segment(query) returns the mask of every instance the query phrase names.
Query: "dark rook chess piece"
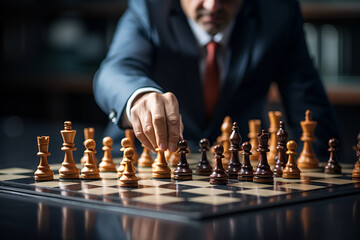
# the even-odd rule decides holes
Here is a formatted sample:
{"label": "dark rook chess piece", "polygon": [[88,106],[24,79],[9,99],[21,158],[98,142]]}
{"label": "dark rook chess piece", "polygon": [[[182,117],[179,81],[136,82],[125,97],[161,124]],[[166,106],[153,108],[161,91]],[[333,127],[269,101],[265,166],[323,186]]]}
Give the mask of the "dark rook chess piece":
{"label": "dark rook chess piece", "polygon": [[192,171],[190,168],[186,158],[186,154],[190,151],[187,150],[188,144],[186,140],[183,140],[179,141],[179,148],[178,153],[182,156],[180,157],[180,161],[177,166],[177,167],[174,171],[174,179],[177,180],[191,180],[192,178]]}
{"label": "dark rook chess piece", "polygon": [[250,159],[250,155],[252,155],[251,150],[252,147],[250,143],[248,142],[244,142],[242,145],[243,153],[242,151],[243,159],[243,163],[238,173],[238,180],[243,181],[253,181],[253,177],[254,171],[252,165],[251,167]]}
{"label": "dark rook chess piece", "polygon": [[262,132],[258,134],[258,139],[259,145],[257,150],[260,154],[258,163],[256,169],[254,173],[253,181],[255,182],[264,183],[272,183],[273,181],[273,173],[271,170],[267,160],[267,152],[269,152],[268,144],[268,140],[270,136],[270,135],[266,130],[262,130]]}
{"label": "dark rook chess piece", "polygon": [[199,162],[196,168],[195,173],[199,175],[209,176],[211,174],[212,170],[212,168],[207,158],[207,151],[209,151],[209,147],[210,143],[209,143],[208,139],[204,138],[200,140],[199,145],[200,147],[199,151],[201,151],[201,157]]}
{"label": "dark rook chess piece", "polygon": [[230,179],[236,179],[241,165],[239,159],[238,153],[241,149],[240,145],[242,140],[239,130],[237,122],[233,122],[232,132],[229,139],[230,141],[230,146],[229,150],[231,151],[230,163],[229,161],[228,167],[226,171],[227,172]]}
{"label": "dark rook chess piece", "polygon": [[210,182],[211,184],[220,185],[226,185],[228,182],[228,176],[225,171],[222,164],[222,158],[224,158],[223,151],[224,153],[224,149],[223,146],[219,145],[217,145],[214,147],[216,162],[216,164],[210,176]]}
{"label": "dark rook chess piece", "polygon": [[283,170],[285,167],[287,161],[286,160],[286,153],[287,149],[286,146],[286,142],[288,135],[285,129],[285,122],[280,120],[279,129],[277,132],[278,145],[277,146],[277,157],[274,169],[273,170],[274,176],[277,177],[282,177],[283,171]]}
{"label": "dark rook chess piece", "polygon": [[329,148],[328,150],[330,153],[330,155],[327,163],[324,168],[324,172],[328,174],[340,174],[341,172],[341,167],[337,161],[336,156],[336,151],[338,147],[338,140],[334,138],[331,138],[328,143],[329,144]]}

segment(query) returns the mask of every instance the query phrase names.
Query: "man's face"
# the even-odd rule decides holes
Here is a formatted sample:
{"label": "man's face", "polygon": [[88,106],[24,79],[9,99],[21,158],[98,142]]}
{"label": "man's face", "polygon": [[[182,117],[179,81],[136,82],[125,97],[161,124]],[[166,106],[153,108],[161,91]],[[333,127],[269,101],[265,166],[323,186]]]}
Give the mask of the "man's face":
{"label": "man's face", "polygon": [[234,17],[238,11],[243,1],[244,0],[180,0],[182,8],[186,16],[192,19],[196,22],[206,31],[210,34],[214,35],[224,29]]}

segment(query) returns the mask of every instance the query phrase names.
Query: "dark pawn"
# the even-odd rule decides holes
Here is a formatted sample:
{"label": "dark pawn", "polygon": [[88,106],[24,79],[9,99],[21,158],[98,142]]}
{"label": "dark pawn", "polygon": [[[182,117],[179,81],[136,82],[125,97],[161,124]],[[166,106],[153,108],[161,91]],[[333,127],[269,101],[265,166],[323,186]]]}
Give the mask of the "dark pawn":
{"label": "dark pawn", "polygon": [[191,180],[192,178],[192,171],[190,168],[186,158],[186,154],[190,152],[187,150],[188,144],[186,140],[182,140],[180,141],[179,142],[179,148],[178,153],[180,153],[181,157],[180,156],[180,161],[177,166],[177,167],[174,171],[174,179],[177,180]]}
{"label": "dark pawn", "polygon": [[242,151],[243,159],[243,164],[240,169],[238,173],[238,180],[243,181],[253,181],[253,177],[254,171],[252,165],[251,167],[250,159],[250,155],[252,155],[251,151],[250,153],[252,147],[250,143],[248,142],[244,142],[242,145],[243,153]]}
{"label": "dark pawn", "polygon": [[269,152],[270,151],[268,147],[268,140],[270,136],[270,135],[266,130],[262,130],[262,132],[258,134],[258,139],[259,145],[257,150],[260,154],[258,163],[256,169],[254,173],[253,181],[255,182],[264,183],[272,183],[273,181],[273,173],[271,170],[267,160],[267,152]]}
{"label": "dark pawn", "polygon": [[328,174],[340,174],[341,172],[341,167],[337,161],[336,156],[336,151],[338,147],[338,140],[334,138],[331,138],[328,143],[329,144],[329,148],[328,151],[330,152],[330,156],[327,163],[324,168],[324,172]]}
{"label": "dark pawn", "polygon": [[232,132],[229,139],[230,141],[230,146],[229,150],[231,151],[231,155],[227,170],[226,171],[230,179],[236,179],[241,166],[239,159],[238,153],[241,149],[241,144],[240,146],[242,139],[239,130],[237,122],[233,122]]}
{"label": "dark pawn", "polygon": [[211,174],[212,170],[212,168],[207,158],[207,151],[209,151],[209,147],[210,143],[209,143],[208,139],[204,138],[200,140],[199,145],[200,147],[199,151],[201,151],[201,157],[199,162],[196,168],[195,173],[199,175],[209,176]]}
{"label": "dark pawn", "polygon": [[275,177],[282,177],[283,171],[284,167],[285,168],[287,160],[286,155],[287,148],[286,147],[286,142],[288,135],[285,129],[285,122],[280,120],[279,129],[277,132],[278,141],[277,150],[277,156],[275,165],[273,171]]}
{"label": "dark pawn", "polygon": [[210,176],[210,184],[221,185],[226,185],[228,182],[228,176],[223,167],[222,162],[222,158],[224,158],[223,151],[224,153],[224,149],[223,146],[219,145],[217,145],[214,147],[216,162],[216,164]]}

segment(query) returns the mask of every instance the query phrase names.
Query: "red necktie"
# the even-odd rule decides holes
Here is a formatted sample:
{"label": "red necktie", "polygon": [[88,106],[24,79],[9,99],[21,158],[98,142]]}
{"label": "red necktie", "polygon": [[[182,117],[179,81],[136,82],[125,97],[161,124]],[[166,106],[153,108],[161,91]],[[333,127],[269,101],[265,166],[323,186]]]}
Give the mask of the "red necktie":
{"label": "red necktie", "polygon": [[220,81],[219,68],[218,64],[216,60],[216,54],[217,50],[220,45],[214,41],[210,41],[206,46],[207,50],[206,65],[205,75],[204,88],[204,92],[205,110],[208,120],[210,120],[214,113],[217,102],[219,95]]}

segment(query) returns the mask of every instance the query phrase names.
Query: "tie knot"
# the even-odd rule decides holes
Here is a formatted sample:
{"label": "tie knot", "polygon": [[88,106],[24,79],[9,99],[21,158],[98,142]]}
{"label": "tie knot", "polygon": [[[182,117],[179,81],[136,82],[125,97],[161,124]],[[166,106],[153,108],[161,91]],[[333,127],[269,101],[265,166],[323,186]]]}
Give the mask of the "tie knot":
{"label": "tie knot", "polygon": [[210,41],[206,46],[208,53],[209,54],[215,54],[217,50],[220,46],[220,44],[214,41]]}

